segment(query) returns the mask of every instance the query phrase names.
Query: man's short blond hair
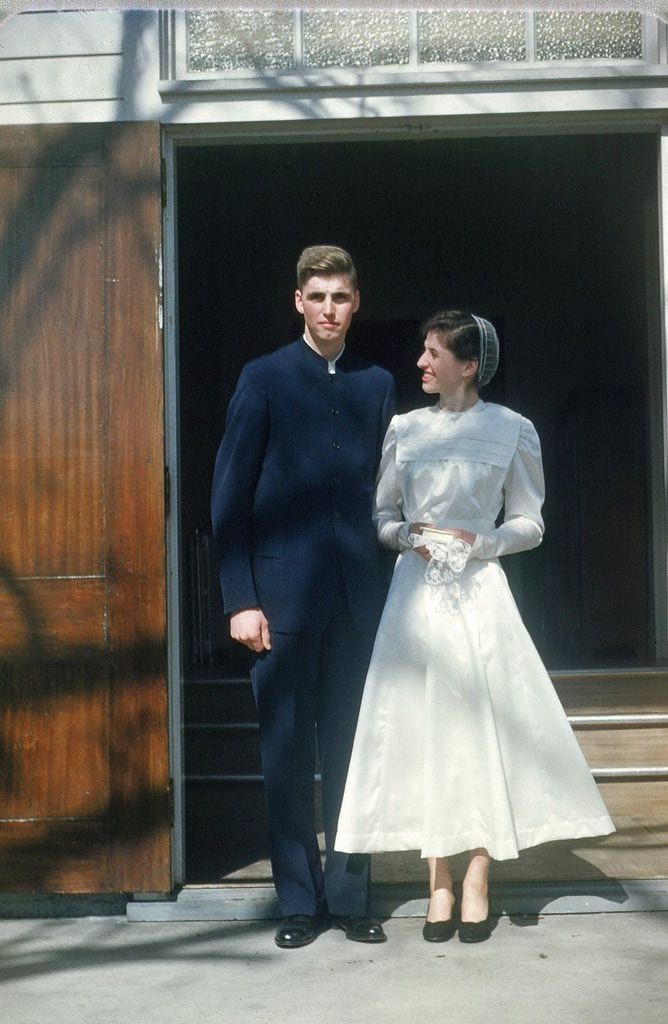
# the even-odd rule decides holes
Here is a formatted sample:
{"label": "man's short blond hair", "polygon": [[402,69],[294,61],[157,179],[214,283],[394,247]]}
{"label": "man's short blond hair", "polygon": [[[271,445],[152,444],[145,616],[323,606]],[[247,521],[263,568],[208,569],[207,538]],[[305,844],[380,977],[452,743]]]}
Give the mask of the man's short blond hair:
{"label": "man's short blond hair", "polygon": [[354,290],[358,288],[357,270],[349,253],[340,247],[332,245],[315,245],[304,248],[297,263],[297,286],[300,291],[310,277],[317,275],[328,276],[345,274],[349,276]]}

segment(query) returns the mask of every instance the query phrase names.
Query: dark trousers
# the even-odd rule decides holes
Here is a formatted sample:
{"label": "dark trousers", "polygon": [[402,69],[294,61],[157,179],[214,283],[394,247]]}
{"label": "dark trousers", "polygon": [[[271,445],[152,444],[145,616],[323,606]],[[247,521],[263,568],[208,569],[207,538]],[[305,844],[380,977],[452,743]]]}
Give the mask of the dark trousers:
{"label": "dark trousers", "polygon": [[[272,650],[255,657],[250,674],[259,716],[261,749],[269,823],[269,834],[273,876],[282,914],[317,914],[324,910],[341,915],[365,915],[368,906],[369,857],[336,852],[333,847],[364,681],[374,640],[373,634],[361,632],[354,626],[342,588],[325,632],[314,634],[272,633]],[[323,874],[314,823],[314,779],[316,735],[320,762],[326,860]]]}

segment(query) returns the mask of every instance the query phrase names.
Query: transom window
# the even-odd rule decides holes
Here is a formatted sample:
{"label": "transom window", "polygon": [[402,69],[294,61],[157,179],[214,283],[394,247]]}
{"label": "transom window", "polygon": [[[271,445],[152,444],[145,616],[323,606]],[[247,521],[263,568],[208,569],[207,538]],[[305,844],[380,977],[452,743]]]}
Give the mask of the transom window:
{"label": "transom window", "polygon": [[184,61],[178,71],[188,76],[260,71],[306,71],[333,68],[404,68],[501,62],[517,65],[562,62],[655,62],[658,58],[656,20],[633,12],[514,11],[362,10],[318,11],[297,10],[187,11],[182,28]]}

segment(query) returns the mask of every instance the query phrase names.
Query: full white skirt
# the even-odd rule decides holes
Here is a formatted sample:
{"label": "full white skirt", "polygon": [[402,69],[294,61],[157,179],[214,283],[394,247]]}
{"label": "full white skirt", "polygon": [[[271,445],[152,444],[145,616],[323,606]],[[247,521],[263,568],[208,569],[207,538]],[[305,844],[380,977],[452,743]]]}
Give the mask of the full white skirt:
{"label": "full white skirt", "polygon": [[399,557],[374,648],[364,692],[335,844],[343,852],[372,852],[418,849],[422,856],[448,856],[483,846],[498,861],[517,857],[519,850],[550,840],[608,834],[615,830],[544,666],[522,622],[499,562],[472,560],[463,571],[459,601],[439,602],[437,589],[424,583],[425,562],[409,550]]}

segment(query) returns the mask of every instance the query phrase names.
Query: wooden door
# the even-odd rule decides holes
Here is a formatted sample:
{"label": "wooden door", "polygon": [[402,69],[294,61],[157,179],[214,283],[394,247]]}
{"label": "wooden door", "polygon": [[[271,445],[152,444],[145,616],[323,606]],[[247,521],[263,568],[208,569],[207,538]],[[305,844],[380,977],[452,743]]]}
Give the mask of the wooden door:
{"label": "wooden door", "polygon": [[158,124],[5,128],[0,131],[0,487],[0,889],[7,891],[163,891],[170,888],[169,788],[165,640],[165,584],[162,336],[158,320],[161,231],[159,128]]}

